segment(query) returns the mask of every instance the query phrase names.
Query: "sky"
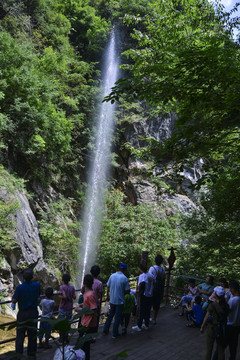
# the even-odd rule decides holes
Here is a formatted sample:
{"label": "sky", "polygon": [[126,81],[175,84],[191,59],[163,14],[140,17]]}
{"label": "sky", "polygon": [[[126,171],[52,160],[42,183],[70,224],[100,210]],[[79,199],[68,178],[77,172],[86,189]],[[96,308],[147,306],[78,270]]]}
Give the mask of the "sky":
{"label": "sky", "polygon": [[[224,5],[226,10],[228,11],[232,9],[237,2],[240,2],[236,0],[220,0],[223,5]],[[240,16],[240,5],[237,12],[235,12],[235,16]]]}
{"label": "sky", "polygon": [[[230,11],[234,6],[237,2],[240,2],[240,0],[220,0],[223,5],[225,6],[225,10],[228,11]],[[240,18],[240,6],[239,6],[237,11],[233,13],[233,17],[237,17],[238,15]],[[238,32],[235,28],[234,33],[234,37],[236,40]]]}

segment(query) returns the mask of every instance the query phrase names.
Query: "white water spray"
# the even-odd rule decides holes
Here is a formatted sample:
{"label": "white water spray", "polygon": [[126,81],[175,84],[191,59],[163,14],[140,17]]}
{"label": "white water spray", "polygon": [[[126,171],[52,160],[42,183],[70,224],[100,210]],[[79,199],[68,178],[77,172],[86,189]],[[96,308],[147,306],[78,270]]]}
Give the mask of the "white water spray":
{"label": "white water spray", "polygon": [[[86,202],[83,216],[82,233],[81,237],[82,241],[81,247],[82,247],[80,262],[82,267],[82,276],[80,285],[81,285],[86,271],[88,271],[96,259],[97,247],[97,241],[99,235],[107,183],[107,176],[110,164],[111,146],[111,138],[114,127],[114,115],[115,105],[105,101],[101,106],[99,114],[98,121],[95,143],[95,152],[93,156],[93,160],[90,168],[88,184],[88,192],[86,198]],[[117,79],[118,69],[118,64],[116,59],[115,40],[114,31],[111,36],[109,46],[106,52],[104,61],[106,62],[103,79],[103,94],[102,99],[109,94]]]}

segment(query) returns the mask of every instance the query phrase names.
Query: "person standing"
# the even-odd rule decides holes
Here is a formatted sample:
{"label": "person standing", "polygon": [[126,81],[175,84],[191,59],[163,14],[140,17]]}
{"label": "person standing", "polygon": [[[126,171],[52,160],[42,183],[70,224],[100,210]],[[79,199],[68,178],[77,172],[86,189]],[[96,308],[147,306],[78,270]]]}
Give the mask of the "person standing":
{"label": "person standing", "polygon": [[[83,283],[85,291],[84,292],[84,300],[82,304],[78,305],[75,309],[75,311],[81,311],[83,308],[88,309],[92,311],[90,314],[88,313],[82,315],[81,320],[81,327],[83,331],[80,332],[79,337],[83,337],[87,334],[92,334],[96,332],[97,332],[97,301],[96,296],[92,288],[94,281],[94,280],[91,274],[86,274],[84,277]],[[90,360],[90,349],[91,340],[92,339],[86,340],[82,346],[82,350],[85,352],[86,360]]]}
{"label": "person standing", "polygon": [[[75,288],[73,285],[69,284],[71,278],[69,274],[65,273],[64,275],[63,273],[62,279],[63,285],[60,286],[60,291],[59,289],[60,294],[59,296],[61,300],[60,299],[59,310],[59,316],[64,317],[69,321],[73,320],[72,319],[73,300],[76,299],[76,295]],[[60,337],[59,341],[62,343],[63,342],[68,342],[68,337],[67,333],[60,333]]]}
{"label": "person standing", "polygon": [[216,300],[209,305],[202,325],[199,332],[203,333],[205,325],[207,324],[206,343],[206,355],[205,360],[212,360],[212,353],[215,340],[217,344],[218,355],[217,360],[224,360],[224,352],[225,348],[224,343],[225,339],[220,339],[216,338],[216,334],[219,322],[226,323],[229,310],[229,307],[226,301],[225,296],[225,291],[223,287],[214,287],[215,295]]}
{"label": "person standing", "polygon": [[[49,337],[51,333],[51,327],[47,319],[49,319],[53,318],[53,314],[55,302],[53,299],[53,289],[52,287],[48,287],[45,291],[45,298],[41,300],[40,305],[42,309],[42,311],[40,323],[40,333],[38,337],[39,339],[39,348],[43,348],[50,349],[52,345],[49,345]],[[45,342],[43,345],[43,337],[45,335]],[[44,329],[45,333],[44,335],[43,332]]]}
{"label": "person standing", "polygon": [[[17,286],[12,299],[13,308],[15,306],[14,304],[18,303],[19,310],[17,316],[17,324],[16,349],[16,353],[18,357],[14,358],[17,360],[20,359],[23,352],[23,347],[25,335],[27,331],[28,342],[27,355],[33,359],[37,358],[36,357],[37,345],[37,324],[38,312],[37,308],[38,304],[38,299],[40,295],[40,286],[39,282],[33,282],[33,269],[28,269],[23,272],[23,278],[24,282]],[[21,323],[26,322],[23,324]]]}
{"label": "person standing", "polygon": [[[147,266],[144,264],[140,264],[140,268],[141,274],[139,277],[137,290],[139,295],[139,312],[137,321],[137,325],[132,327],[132,330],[137,331],[141,331],[141,329],[143,329],[147,330],[149,327],[149,322],[152,303],[153,286],[154,280],[152,274],[149,272],[147,272]],[[144,323],[143,325],[143,321],[144,319]]]}
{"label": "person standing", "polygon": [[231,291],[232,296],[229,301],[229,306],[230,310],[227,323],[227,342],[229,347],[230,355],[230,360],[234,360],[236,359],[238,343],[238,338],[240,331],[240,294],[239,283],[235,280],[231,280],[229,283],[230,293]]}
{"label": "person standing", "polygon": [[121,263],[118,271],[111,275],[107,283],[107,301],[109,301],[109,291],[110,293],[110,309],[108,317],[104,326],[103,334],[108,334],[111,323],[114,316],[115,316],[115,321],[114,319],[112,338],[116,338],[119,334],[118,330],[121,320],[121,318],[124,306],[125,298],[125,292],[130,290],[129,283],[127,277],[123,274],[127,271],[127,266],[125,263]]}
{"label": "person standing", "polygon": [[[229,347],[230,356],[229,360],[236,360],[237,358],[238,338],[240,331],[240,289],[238,281],[232,279],[229,283],[229,287],[231,294],[231,296],[228,303],[229,305],[229,315],[227,320],[226,337],[226,342],[224,345],[224,347],[230,346]],[[217,349],[214,355],[213,360],[217,360],[218,358],[218,352]]]}
{"label": "person standing", "polygon": [[150,266],[149,272],[153,277],[154,281],[153,292],[152,304],[153,310],[152,324],[156,325],[156,321],[161,302],[163,298],[164,293],[165,275],[165,270],[161,265],[163,261],[163,257],[161,255],[157,255],[155,258],[155,265],[151,267]]}

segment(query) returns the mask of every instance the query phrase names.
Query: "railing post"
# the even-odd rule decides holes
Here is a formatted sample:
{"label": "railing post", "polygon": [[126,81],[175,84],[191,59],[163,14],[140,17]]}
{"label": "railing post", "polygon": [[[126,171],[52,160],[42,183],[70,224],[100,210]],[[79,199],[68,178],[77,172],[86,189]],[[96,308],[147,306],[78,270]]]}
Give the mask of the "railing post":
{"label": "railing post", "polygon": [[142,251],[141,259],[141,263],[147,266],[148,258],[149,251]]}
{"label": "railing post", "polygon": [[171,271],[175,262],[176,258],[174,251],[175,250],[172,246],[170,249],[168,249],[170,252],[170,256],[168,258],[168,262],[169,266],[167,274],[166,283],[165,301],[165,305],[167,305],[168,299],[169,288],[170,280]]}

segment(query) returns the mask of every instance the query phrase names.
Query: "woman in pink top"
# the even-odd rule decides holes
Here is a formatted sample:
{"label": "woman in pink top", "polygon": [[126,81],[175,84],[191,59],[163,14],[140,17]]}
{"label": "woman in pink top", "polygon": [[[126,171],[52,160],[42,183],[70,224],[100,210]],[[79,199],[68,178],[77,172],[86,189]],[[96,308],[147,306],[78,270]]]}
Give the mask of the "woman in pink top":
{"label": "woman in pink top", "polygon": [[[97,331],[99,323],[101,306],[102,299],[103,293],[103,286],[102,282],[98,279],[98,277],[100,273],[100,267],[97,265],[93,265],[95,266],[92,266],[90,271],[93,278],[93,282],[92,289],[96,297],[97,305],[97,322],[96,331]],[[85,288],[84,283],[81,291],[83,295],[85,292]]]}
{"label": "woman in pink top", "polygon": [[[86,328],[80,333],[80,337],[81,337],[85,334],[94,333],[98,330],[96,329],[97,323],[97,303],[95,294],[92,288],[93,283],[93,279],[92,275],[88,274],[84,276],[83,286],[84,284],[84,300],[83,304],[78,305],[75,310],[79,311],[84,308],[86,308],[90,310],[92,310],[92,312],[88,314],[87,313],[82,315],[81,320],[81,324],[82,328]],[[87,341],[85,341],[82,347],[83,351],[85,352],[86,360],[90,360],[90,348],[91,340]]]}

